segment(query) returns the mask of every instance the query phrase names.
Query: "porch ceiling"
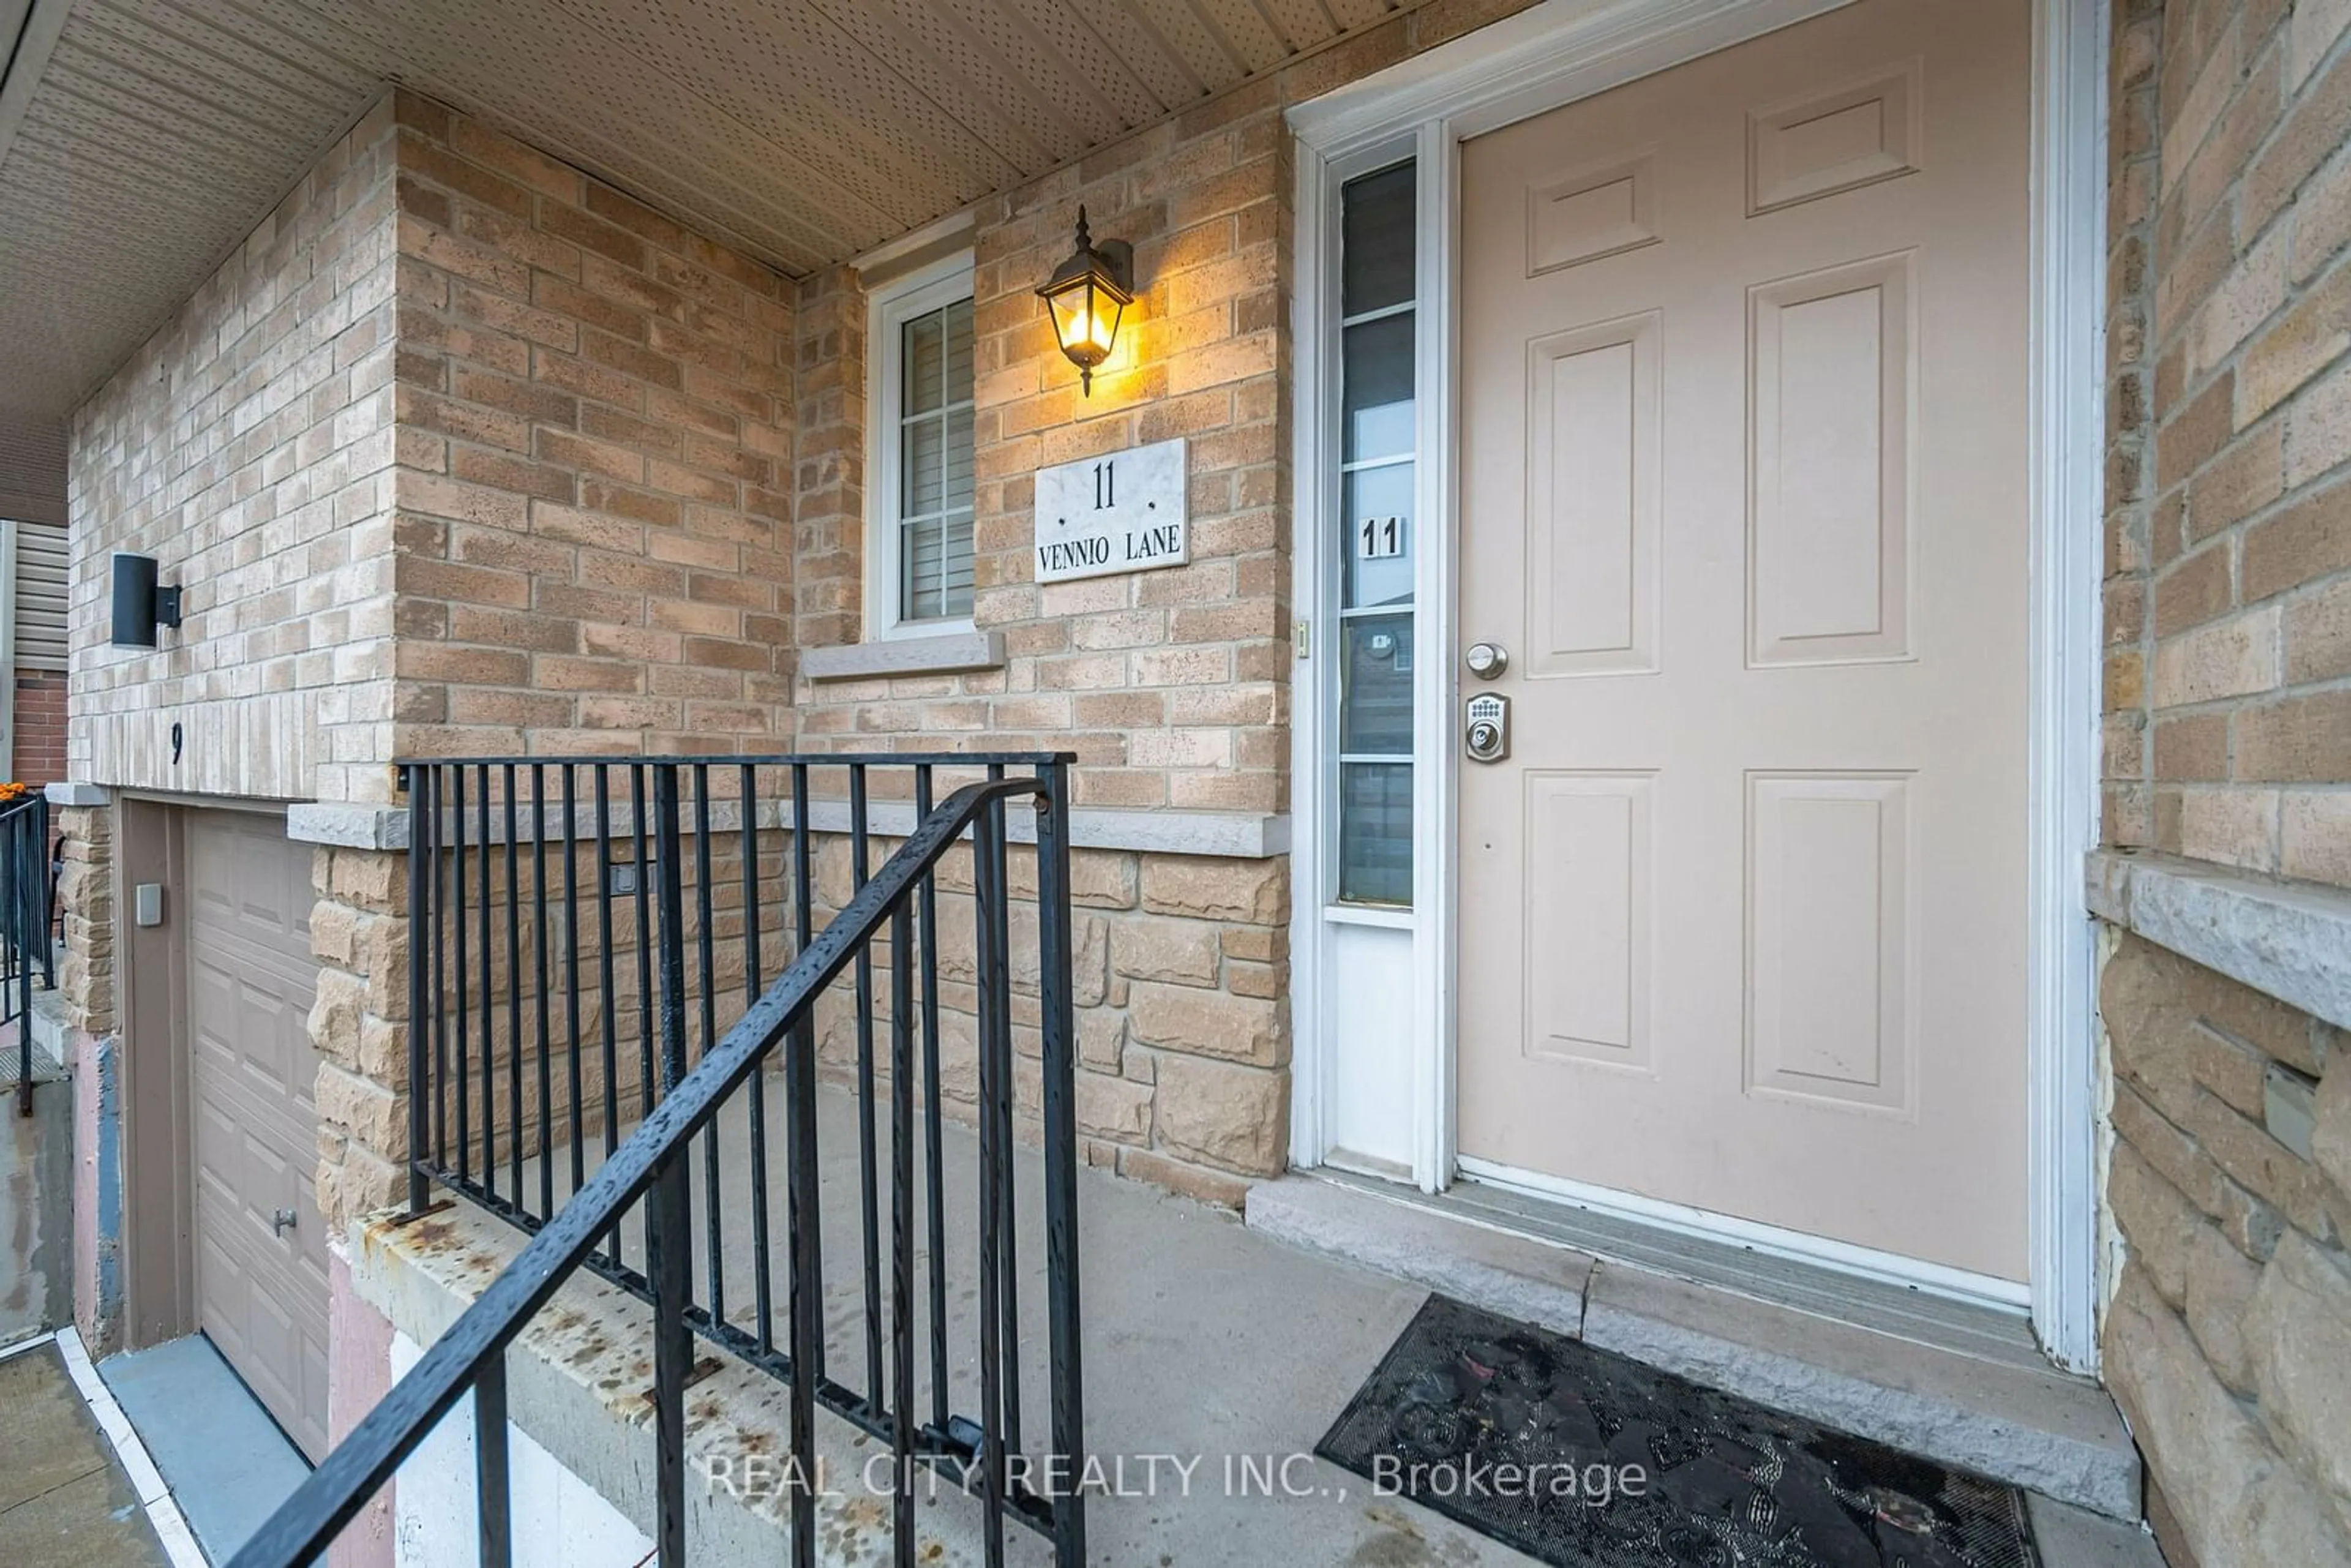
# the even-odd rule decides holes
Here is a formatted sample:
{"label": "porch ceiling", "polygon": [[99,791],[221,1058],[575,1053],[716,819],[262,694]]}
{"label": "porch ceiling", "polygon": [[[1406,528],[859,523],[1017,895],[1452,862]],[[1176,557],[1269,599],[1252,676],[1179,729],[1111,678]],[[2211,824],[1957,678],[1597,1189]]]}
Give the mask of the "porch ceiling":
{"label": "porch ceiling", "polygon": [[185,298],[387,82],[399,81],[492,121],[793,275],[845,259],[1423,2],[1419,0],[0,0],[0,424],[59,421]]}

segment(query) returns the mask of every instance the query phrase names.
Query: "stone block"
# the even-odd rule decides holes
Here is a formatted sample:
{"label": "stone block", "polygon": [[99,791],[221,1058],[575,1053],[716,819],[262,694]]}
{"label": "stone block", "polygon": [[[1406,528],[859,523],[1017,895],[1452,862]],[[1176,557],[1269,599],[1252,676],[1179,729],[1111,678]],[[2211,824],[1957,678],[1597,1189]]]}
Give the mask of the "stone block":
{"label": "stone block", "polygon": [[2324,1179],[2316,1168],[2272,1138],[2263,1128],[2235,1112],[2210,1093],[2199,1090],[2184,1129],[2197,1138],[2204,1150],[2229,1177],[2284,1215],[2290,1222],[2321,1240],[2333,1240],[2334,1229],[2325,1201]]}
{"label": "stone block", "polygon": [[1117,973],[1129,977],[1198,986],[1214,986],[1218,978],[1220,945],[1217,926],[1198,921],[1142,916],[1120,919],[1112,931],[1112,962]]}
{"label": "stone block", "polygon": [[1245,1062],[1260,1067],[1285,1066],[1289,1059],[1289,1043],[1283,1013],[1278,1002],[1236,997],[1200,988],[1140,981],[1131,985],[1127,1014],[1129,1036],[1137,1042],[1172,1051]]}
{"label": "stone block", "polygon": [[2274,1209],[2234,1183],[2194,1140],[2159,1114],[2127,1087],[2117,1085],[2112,1115],[2116,1133],[2168,1182],[2213,1220],[2231,1242],[2256,1260],[2266,1260],[2284,1226],[2284,1219]]}
{"label": "stone block", "polygon": [[1197,857],[1155,856],[1146,860],[1141,873],[1141,903],[1150,912],[1262,925],[1280,925],[1288,919],[1287,868],[1284,860],[1224,860]]}
{"label": "stone block", "polygon": [[2311,1143],[2313,1161],[2329,1180],[2340,1201],[2351,1202],[2351,1066],[2339,1066],[2319,1082]]}
{"label": "stone block", "polygon": [[329,967],[319,969],[308,1023],[313,1046],[327,1061],[346,1069],[358,1070],[360,1055],[360,1032],[366,1014],[366,981],[341,969]]}
{"label": "stone block", "polygon": [[2116,1144],[2107,1185],[2107,1200],[2135,1262],[2144,1270],[2166,1302],[2179,1307],[2186,1301],[2188,1271],[2198,1233],[2211,1228],[2204,1214],[2151,1168],[2127,1143]]}
{"label": "stone block", "polygon": [[2262,1270],[2208,1225],[2199,1225],[2189,1234],[2185,1275],[2185,1319],[2216,1375],[2233,1390],[2243,1394],[2253,1389],[2254,1378],[2246,1342],[2245,1317]]}
{"label": "stone block", "polygon": [[1121,1176],[1158,1186],[1186,1197],[1228,1208],[1239,1209],[1251,1185],[1249,1179],[1187,1163],[1155,1151],[1132,1147],[1119,1147],[1116,1154],[1116,1169]]}
{"label": "stone block", "polygon": [[2310,1482],[2288,1464],[2212,1371],[2183,1322],[2161,1301],[2143,1273],[2131,1268],[2107,1315],[2103,1334],[2106,1375],[2154,1476],[2176,1513],[2181,1534],[2197,1561],[2206,1564],[2321,1564],[2345,1568],[2351,1560],[2331,1512]]}
{"label": "stone block", "polygon": [[2261,1277],[2244,1328],[2261,1399],[2260,1418],[2278,1446],[2313,1481],[2331,1508],[2336,1528],[2351,1540],[2351,1270],[2339,1251],[2321,1248],[2299,1234],[2287,1233]]}
{"label": "stone block", "polygon": [[345,1131],[354,1144],[363,1145],[388,1158],[398,1157],[407,1149],[406,1103],[404,1097],[328,1061],[319,1065],[315,1093],[320,1125]]}
{"label": "stone block", "polygon": [[1278,1175],[1286,1161],[1288,1125],[1288,1075],[1169,1054],[1159,1059],[1156,1094],[1159,1145],[1188,1157],[1250,1176]]}
{"label": "stone block", "polygon": [[1107,1007],[1080,1010],[1076,1017],[1079,1064],[1099,1071],[1121,1072],[1126,1026],[1123,1014]]}
{"label": "stone block", "polygon": [[1150,1138],[1154,1087],[1098,1072],[1080,1071],[1075,1078],[1075,1116],[1079,1131],[1089,1135],[1140,1144]]}

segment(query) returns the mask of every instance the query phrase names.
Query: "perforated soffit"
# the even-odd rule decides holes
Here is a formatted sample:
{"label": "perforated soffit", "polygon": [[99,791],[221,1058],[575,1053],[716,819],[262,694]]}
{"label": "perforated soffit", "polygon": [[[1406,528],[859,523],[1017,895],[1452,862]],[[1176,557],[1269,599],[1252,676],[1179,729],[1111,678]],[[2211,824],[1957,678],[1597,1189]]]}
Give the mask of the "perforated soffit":
{"label": "perforated soffit", "polygon": [[393,79],[486,118],[791,275],[845,259],[1419,4],[1422,0],[0,0],[0,49],[14,49],[0,110],[0,423],[61,418],[193,291],[331,141]]}

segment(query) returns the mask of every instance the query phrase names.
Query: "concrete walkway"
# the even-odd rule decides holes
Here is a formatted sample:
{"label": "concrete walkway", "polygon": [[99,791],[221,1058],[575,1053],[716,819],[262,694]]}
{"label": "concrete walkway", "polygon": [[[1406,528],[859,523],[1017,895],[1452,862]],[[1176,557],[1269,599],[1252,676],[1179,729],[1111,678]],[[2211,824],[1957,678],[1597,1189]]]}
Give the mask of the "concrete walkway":
{"label": "concrete walkway", "polygon": [[57,1345],[53,1342],[0,1360],[0,1563],[14,1568],[162,1568],[170,1563],[134,1488],[72,1379]]}
{"label": "concrete walkway", "polygon": [[[1237,1218],[1093,1169],[1080,1171],[1088,1450],[1106,1462],[1126,1459],[1123,1483],[1087,1506],[1092,1562],[1144,1567],[1523,1568],[1531,1560],[1311,1456],[1313,1445],[1420,1305],[1427,1285],[1246,1228]],[[644,1308],[600,1281],[568,1285],[509,1357],[511,1410],[521,1430],[634,1521],[649,1520]],[[782,1510],[773,1496],[738,1496],[714,1468],[784,1451],[784,1385],[727,1357],[689,1390],[689,1551],[711,1562],[776,1562],[783,1550]],[[357,1286],[412,1340],[429,1343],[521,1247],[520,1233],[461,1201],[414,1225],[368,1228],[353,1248]],[[829,1088],[819,1098],[830,1367],[854,1382],[865,1376],[854,1099]],[[951,1125],[946,1134],[953,1405],[975,1409],[976,1155],[969,1130]],[[2137,1527],[2034,1497],[2032,1517],[2048,1568],[2158,1568],[2152,1544]],[[1038,1155],[1024,1146],[1014,1155],[1022,1202],[1020,1364],[1033,1449],[1046,1382]],[[728,1317],[750,1325],[754,1266],[742,1106],[721,1116],[720,1228]],[[887,1563],[887,1532],[873,1500],[852,1486],[820,1503],[820,1560],[858,1565]],[[940,1566],[977,1562],[975,1506],[950,1494],[922,1508],[923,1560]],[[400,1506],[469,1522],[473,1501],[469,1460],[434,1477],[403,1470]],[[820,1418],[820,1461],[832,1475],[856,1479],[872,1447],[830,1416]],[[695,1151],[696,1287],[706,1282],[708,1195]],[[1016,1528],[1009,1561],[1042,1563],[1042,1542]],[[1278,1486],[1248,1485],[1247,1460],[1273,1469]],[[641,1260],[642,1228],[624,1229],[623,1254]],[[565,1554],[566,1568],[606,1568],[595,1554]],[[773,1191],[769,1224],[780,1235],[784,1194]],[[771,1144],[768,1176],[779,1188],[785,1164]],[[785,1125],[778,1085],[766,1125]]]}

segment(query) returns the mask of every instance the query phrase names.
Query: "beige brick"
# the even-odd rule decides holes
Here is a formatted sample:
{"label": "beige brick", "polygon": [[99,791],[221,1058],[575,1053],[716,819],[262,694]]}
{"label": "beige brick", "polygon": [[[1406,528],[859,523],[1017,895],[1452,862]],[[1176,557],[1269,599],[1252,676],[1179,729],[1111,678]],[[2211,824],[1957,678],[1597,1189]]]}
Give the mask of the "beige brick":
{"label": "beige brick", "polygon": [[2244,536],[2241,596],[2248,604],[2351,567],[2351,480],[2337,480],[2248,528]]}
{"label": "beige brick", "polygon": [[2337,263],[2244,349],[2235,382],[2236,419],[2241,428],[2284,400],[2347,350],[2351,350],[2351,260]]}
{"label": "beige brick", "polygon": [[2351,887],[2351,792],[2288,790],[2283,793],[2280,871],[2285,875]]}
{"label": "beige brick", "polygon": [[2153,694],[2157,707],[2169,707],[2267,690],[2278,685],[2281,670],[2279,638],[2281,611],[2273,607],[2246,612],[2158,643],[2154,667]]}
{"label": "beige brick", "polygon": [[2237,720],[2236,768],[2238,778],[2254,780],[2319,783],[2338,783],[2351,778],[2351,690],[2335,690],[2288,699],[2249,710]]}
{"label": "beige brick", "polygon": [[2189,787],[2180,793],[2179,852],[2190,857],[2265,872],[2276,870],[2278,798],[2275,790]]}

